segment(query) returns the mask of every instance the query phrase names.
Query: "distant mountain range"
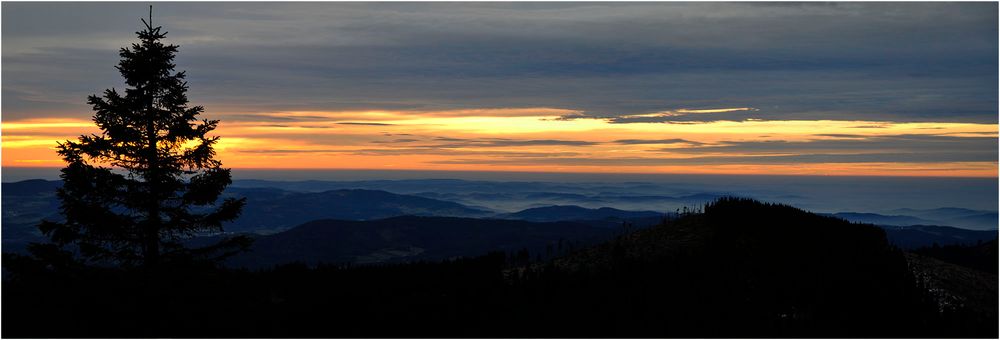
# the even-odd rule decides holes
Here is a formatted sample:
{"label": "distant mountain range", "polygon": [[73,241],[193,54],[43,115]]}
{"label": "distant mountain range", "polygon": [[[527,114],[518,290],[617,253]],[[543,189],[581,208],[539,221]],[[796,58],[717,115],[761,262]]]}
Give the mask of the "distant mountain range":
{"label": "distant mountain range", "polygon": [[[239,232],[272,233],[288,229],[303,223],[319,219],[368,220],[410,215],[417,216],[483,217],[541,221],[629,219],[664,216],[663,213],[648,211],[628,211],[605,207],[594,209],[575,206],[558,206],[534,208],[512,213],[495,212],[486,208],[472,207],[457,203],[413,195],[397,194],[379,190],[353,189],[342,189],[314,192],[300,192],[271,188],[231,187],[225,192],[224,197],[246,197],[247,204],[238,220],[225,224],[226,231]],[[55,199],[55,190],[60,186],[58,181],[31,180],[20,182],[3,184],[3,196],[11,198],[4,201],[4,219],[15,223],[22,222],[33,225],[43,218],[57,218],[58,203]]]}
{"label": "distant mountain range", "polygon": [[53,181],[38,179],[36,179],[8,183],[6,182],[2,183],[3,196],[16,196],[20,197],[42,195],[54,195],[56,189],[60,188],[62,185],[62,181]]}
{"label": "distant mountain range", "polygon": [[981,230],[997,229],[1000,223],[1000,219],[997,212],[993,212],[960,208],[946,207],[947,208],[927,209],[896,209],[892,213],[915,216],[926,219],[940,221],[945,225],[974,229],[983,229]]}
{"label": "distant mountain range", "polygon": [[922,210],[914,209],[898,209],[893,211],[900,215],[886,215],[871,213],[847,212],[840,212],[826,215],[842,218],[848,221],[881,225],[901,226],[920,225],[950,226],[968,229],[981,230],[997,230],[1000,217],[997,212],[993,212],[956,208],[939,208]]}
{"label": "distant mountain range", "polygon": [[[884,229],[890,242],[899,247],[906,249],[912,249],[931,246],[935,244],[942,245],[958,244],[963,245],[971,245],[981,242],[987,242],[998,238],[997,224],[988,222],[989,218],[996,219],[996,213],[992,213],[958,208],[940,208],[942,209],[924,210],[907,209],[900,211],[923,216],[935,216],[942,218],[961,219],[971,216],[985,215],[984,221],[980,221],[976,224],[981,230],[964,229],[949,226],[944,222],[906,215],[885,215],[870,213],[845,212],[830,214],[818,214],[825,216],[837,217],[852,222],[874,224]],[[936,215],[934,211],[949,212],[949,214]]]}
{"label": "distant mountain range", "polygon": [[[480,225],[493,224],[511,226],[495,220],[502,219],[541,222],[572,221],[587,228],[578,230],[602,229],[602,233],[618,231],[624,221],[637,229],[657,224],[672,214],[653,211],[631,211],[607,207],[591,208],[573,205],[558,205],[534,207],[514,212],[498,212],[489,208],[475,207],[449,201],[414,195],[391,193],[383,190],[353,189],[313,190],[302,192],[275,188],[234,186],[226,190],[226,197],[247,197],[247,205],[240,218],[225,225],[226,232],[266,234],[276,234],[317,220],[340,220],[324,223],[338,226],[353,225],[348,221],[369,221],[404,216],[426,216],[480,218]],[[901,209],[897,212],[913,215],[887,215],[848,212],[825,214],[854,222],[882,225],[890,241],[905,249],[931,245],[968,244],[996,239],[996,213],[958,208],[942,208],[927,210]],[[5,251],[17,251],[29,243],[43,240],[35,226],[42,218],[59,219],[55,189],[61,185],[59,181],[30,180],[2,184],[3,244]],[[417,245],[405,246],[390,242],[376,248],[367,249],[368,253],[350,255],[357,256],[376,253],[380,249],[400,249],[421,248],[427,257],[435,258],[453,253],[440,252]],[[944,221],[963,222],[974,221],[976,226],[993,231],[978,231],[947,227]],[[484,244],[501,241],[484,239],[482,244],[466,247],[452,245],[471,252],[462,255],[477,255],[488,248]],[[467,181],[433,180],[440,185],[453,186],[468,184],[487,187],[493,185]],[[569,239],[572,235],[557,233],[551,234],[555,239],[545,237],[525,239],[531,243],[556,241],[560,238]],[[406,219],[394,221],[396,228],[408,223],[415,228],[426,224],[428,220]],[[545,198],[568,194],[528,192],[521,193],[526,197]],[[397,184],[401,181],[370,181],[369,186]],[[405,187],[412,190],[424,181],[402,181]],[[286,188],[298,188],[313,182],[294,182]],[[318,182],[316,189],[328,188],[333,182]],[[372,255],[371,261],[395,258]],[[281,182],[249,181],[253,184],[272,184]],[[692,195],[698,199],[708,199],[711,195]],[[344,259],[341,253],[329,259]],[[460,244],[459,239],[449,238],[440,241],[452,240]],[[499,236],[486,233],[483,238]],[[646,196],[630,196],[638,200]],[[588,230],[580,237],[587,238]]]}
{"label": "distant mountain range", "polygon": [[526,209],[518,212],[498,215],[497,218],[502,218],[542,222],[565,221],[598,220],[604,220],[615,219],[613,220],[644,218],[659,217],[664,217],[666,214],[654,211],[629,211],[606,207],[594,209],[586,208],[578,206],[569,205],[567,206],[551,206]]}
{"label": "distant mountain range", "polygon": [[940,223],[912,216],[896,215],[884,215],[872,213],[844,212],[837,212],[839,213],[827,214],[820,214],[823,215],[837,217],[853,222],[874,224],[879,225],[903,226],[914,225],[940,225]]}
{"label": "distant mountain range", "polygon": [[606,207],[598,208],[587,208],[576,206],[550,206],[527,209],[512,213],[502,213],[478,207],[471,207],[457,203],[412,195],[396,194],[380,190],[346,189],[304,193],[265,188],[232,188],[226,195],[247,198],[247,206],[239,219],[226,225],[227,231],[267,233],[284,230],[299,224],[319,219],[370,220],[401,216],[432,216],[465,217],[523,220],[539,222],[572,221],[628,221],[644,225],[651,225],[667,214],[653,211],[628,211]]}
{"label": "distant mountain range", "polygon": [[367,220],[409,215],[420,216],[487,217],[496,214],[491,211],[470,207],[456,203],[409,195],[401,195],[379,190],[343,189],[318,192],[295,192],[265,188],[233,188],[227,191],[228,196],[247,198],[247,204],[239,219],[224,226],[228,231],[239,232],[272,232],[284,230],[303,223],[320,219]]}
{"label": "distant mountain range", "polygon": [[395,193],[413,195],[459,203],[471,206],[485,206],[495,210],[512,211],[554,205],[577,205],[589,208],[610,206],[622,209],[639,210],[673,211],[680,208],[697,206],[729,193],[699,191],[677,186],[640,182],[610,183],[588,182],[572,183],[525,181],[502,182],[449,179],[409,179],[401,180],[325,181],[316,180],[302,181],[236,180],[232,186],[237,187],[277,188],[291,191],[314,192],[349,188],[388,191]]}

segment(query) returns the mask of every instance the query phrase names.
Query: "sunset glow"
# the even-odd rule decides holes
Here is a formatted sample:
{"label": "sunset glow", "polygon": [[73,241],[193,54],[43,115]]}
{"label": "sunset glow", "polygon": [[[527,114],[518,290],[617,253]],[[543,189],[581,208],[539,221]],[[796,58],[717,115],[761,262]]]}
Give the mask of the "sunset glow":
{"label": "sunset glow", "polygon": [[[684,123],[618,123],[602,118],[571,118],[578,112],[551,108],[500,108],[441,111],[391,111],[385,110],[259,113],[252,115],[214,115],[223,121],[216,134],[223,137],[216,148],[226,167],[249,168],[475,170],[501,171],[756,174],[947,176],[991,177],[997,173],[997,162],[935,157],[934,147],[998,137],[996,124],[814,120],[761,120]],[[99,131],[86,119],[5,120],[3,122],[3,167],[62,165],[54,149],[56,142]],[[678,114],[744,111],[750,108],[678,109]],[[919,156],[930,153],[925,161]],[[921,143],[930,143],[931,151]]]}
{"label": "sunset glow", "polygon": [[[750,3],[570,3],[535,6],[503,3],[470,4],[319,3],[301,6],[258,3],[178,3],[163,6],[156,22],[172,29],[163,42],[178,45],[176,71],[186,71],[190,103],[207,109],[198,119],[218,119],[218,157],[227,167],[281,169],[384,169],[547,172],[933,176],[997,177],[998,160],[996,15],[991,4],[804,4],[787,7]],[[148,13],[148,3],[103,3],[68,5],[12,3],[6,20],[3,49],[2,167],[62,167],[55,150],[56,142],[98,132],[87,96],[127,88],[115,68],[118,49],[132,44],[139,14]],[[60,17],[52,30],[38,25],[39,18]]]}

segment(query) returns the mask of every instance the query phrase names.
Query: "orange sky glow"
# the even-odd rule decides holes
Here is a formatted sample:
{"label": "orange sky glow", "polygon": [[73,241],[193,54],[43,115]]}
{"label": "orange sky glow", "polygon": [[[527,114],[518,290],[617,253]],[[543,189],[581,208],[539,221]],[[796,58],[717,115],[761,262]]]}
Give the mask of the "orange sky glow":
{"label": "orange sky glow", "polygon": [[[575,111],[549,108],[483,109],[433,111],[270,112],[228,119],[225,114],[214,117],[223,120],[215,134],[223,137],[217,146],[218,156],[227,167],[286,169],[379,169],[562,172],[736,174],[837,175],[940,176],[997,177],[997,161],[852,161],[796,160],[818,154],[835,159],[841,155],[913,153],[896,145],[881,145],[877,139],[887,136],[947,136],[952,139],[997,137],[998,125],[969,123],[904,123],[861,121],[809,120],[677,123],[616,123],[602,119],[565,119],[574,115]],[[82,134],[99,132],[88,119],[52,118],[2,121],[2,166],[7,167],[57,167],[63,164],[54,151],[55,143]],[[807,148],[743,150],[729,147],[742,141],[758,145],[795,145]],[[719,108],[656,113],[661,115],[727,112],[751,108]],[[869,149],[842,149],[835,145],[842,142],[872,142]],[[826,148],[824,142],[834,142]]]}

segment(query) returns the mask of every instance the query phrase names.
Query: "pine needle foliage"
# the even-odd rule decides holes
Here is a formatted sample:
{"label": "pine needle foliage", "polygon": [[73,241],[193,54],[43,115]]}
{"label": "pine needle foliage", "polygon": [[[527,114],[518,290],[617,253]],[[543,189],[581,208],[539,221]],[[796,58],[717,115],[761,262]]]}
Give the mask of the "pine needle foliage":
{"label": "pine needle foliage", "polygon": [[123,93],[113,88],[87,98],[94,111],[93,120],[102,133],[79,136],[78,140],[58,143],[58,153],[68,165],[60,171],[64,185],[58,192],[64,222],[44,221],[38,227],[53,243],[33,246],[33,253],[51,255],[73,253],[87,262],[111,263],[125,267],[155,267],[166,261],[190,258],[233,246],[246,245],[247,239],[230,239],[214,246],[195,250],[184,248],[182,241],[199,233],[222,231],[222,223],[237,218],[246,199],[227,198],[219,202],[220,195],[231,182],[230,169],[222,167],[214,148],[220,137],[209,135],[218,126],[219,120],[198,119],[205,109],[201,106],[190,106],[186,93],[188,89],[184,71],[176,72],[174,60],[179,46],[162,43],[167,33],[158,26],[153,27],[151,15],[149,21],[142,19],[145,28],[136,33],[139,41],[120,50],[120,61],[116,67],[125,81]]}

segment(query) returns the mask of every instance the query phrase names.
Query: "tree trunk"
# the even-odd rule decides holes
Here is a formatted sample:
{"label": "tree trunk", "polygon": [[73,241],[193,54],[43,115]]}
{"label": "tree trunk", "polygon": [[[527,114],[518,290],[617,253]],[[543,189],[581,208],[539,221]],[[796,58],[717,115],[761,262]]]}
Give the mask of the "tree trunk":
{"label": "tree trunk", "polygon": [[158,163],[158,153],[157,146],[158,136],[155,124],[155,120],[152,116],[156,114],[153,104],[153,96],[149,95],[149,101],[146,108],[147,114],[151,116],[147,121],[147,132],[148,144],[147,148],[148,158],[148,165],[146,182],[149,187],[149,204],[148,209],[147,224],[145,232],[143,263],[148,268],[156,267],[159,262],[159,232],[161,227],[159,199],[160,192],[159,188],[160,184],[160,177]]}

